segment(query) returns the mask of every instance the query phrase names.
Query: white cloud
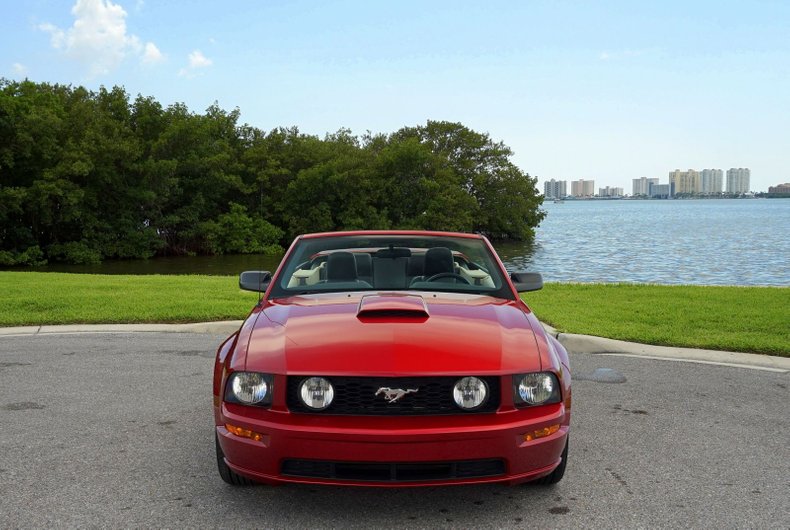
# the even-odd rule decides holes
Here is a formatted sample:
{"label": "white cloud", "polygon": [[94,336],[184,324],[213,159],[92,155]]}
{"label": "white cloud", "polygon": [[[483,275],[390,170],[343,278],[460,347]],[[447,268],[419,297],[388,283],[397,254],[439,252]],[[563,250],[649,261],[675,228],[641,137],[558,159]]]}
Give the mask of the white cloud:
{"label": "white cloud", "polygon": [[60,48],[63,46],[63,42],[65,38],[65,33],[54,25],[50,23],[43,23],[38,26],[38,29],[45,32],[50,33],[51,37],[51,43],[54,48]]}
{"label": "white cloud", "polygon": [[137,36],[127,33],[126,21],[127,13],[119,4],[113,4],[111,0],[77,0],[71,11],[75,19],[73,26],[65,30],[48,23],[38,25],[39,29],[50,34],[52,46],[69,57],[87,66],[91,76],[105,74],[118,67],[127,56],[139,56],[141,61],[147,64],[157,62],[164,57],[152,42],[143,46]]}
{"label": "white cloud", "polygon": [[194,77],[199,69],[206,68],[212,65],[213,61],[205,56],[201,51],[196,49],[188,55],[188,65],[179,71],[179,75],[185,77]]}
{"label": "white cloud", "polygon": [[23,76],[27,74],[28,72],[28,68],[24,65],[20,63],[13,63],[12,67],[13,71],[16,75]]}
{"label": "white cloud", "polygon": [[606,52],[601,52],[599,56],[599,60],[608,60],[610,57],[610,55]]}
{"label": "white cloud", "polygon": [[210,66],[213,62],[212,60],[204,56],[200,50],[195,50],[188,55],[189,63],[189,67],[194,69],[197,68],[201,68]]}
{"label": "white cloud", "polygon": [[141,58],[141,62],[144,64],[155,64],[163,62],[165,60],[165,56],[162,53],[152,42],[147,42],[144,48],[144,51]]}

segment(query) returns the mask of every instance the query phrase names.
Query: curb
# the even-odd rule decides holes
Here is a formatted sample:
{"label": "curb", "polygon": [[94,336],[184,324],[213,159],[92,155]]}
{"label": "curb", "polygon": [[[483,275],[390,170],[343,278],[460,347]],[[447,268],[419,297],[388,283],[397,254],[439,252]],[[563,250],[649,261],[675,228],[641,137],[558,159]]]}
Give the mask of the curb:
{"label": "curb", "polygon": [[646,358],[691,362],[749,368],[757,368],[784,373],[790,372],[790,358],[748,353],[689,348],[648,345],[594,336],[565,333],[561,333],[552,327],[544,324],[544,329],[553,336],[571,353],[604,354],[630,356]]}
{"label": "curb", "polygon": [[225,321],[179,324],[108,324],[86,325],[63,325],[27,326],[0,328],[0,337],[7,336],[50,334],[102,333],[127,333],[150,332],[197,333],[222,334],[229,334],[239,329],[243,321],[238,319],[231,321]]}

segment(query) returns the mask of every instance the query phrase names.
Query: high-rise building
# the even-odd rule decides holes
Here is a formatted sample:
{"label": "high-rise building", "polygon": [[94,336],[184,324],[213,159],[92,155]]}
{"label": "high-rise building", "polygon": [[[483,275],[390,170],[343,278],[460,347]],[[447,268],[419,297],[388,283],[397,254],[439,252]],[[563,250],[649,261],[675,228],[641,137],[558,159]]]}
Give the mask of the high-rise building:
{"label": "high-rise building", "polygon": [[649,188],[651,184],[658,185],[660,179],[656,178],[650,178],[642,177],[638,179],[633,179],[633,187],[632,196],[649,196]]}
{"label": "high-rise building", "polygon": [[652,198],[661,198],[668,199],[673,196],[673,183],[661,185],[656,183],[657,184],[651,184],[649,188],[648,195]]}
{"label": "high-rise building", "polygon": [[726,189],[727,193],[736,193],[734,194],[747,193],[750,191],[750,168],[732,168],[727,171]]}
{"label": "high-rise building", "polygon": [[544,197],[548,199],[560,199],[567,196],[567,181],[558,181],[554,179],[549,180],[544,183]]}
{"label": "high-rise building", "polygon": [[571,195],[575,197],[592,197],[594,194],[594,180],[589,180],[579,179],[571,182]]}
{"label": "high-rise building", "polygon": [[623,197],[623,187],[611,187],[607,186],[604,188],[599,188],[598,197]]}
{"label": "high-rise building", "polygon": [[700,172],[701,178],[701,193],[706,194],[719,194],[722,192],[723,172],[721,169],[704,169]]}
{"label": "high-rise building", "polygon": [[690,169],[686,171],[681,171],[677,169],[669,173],[669,181],[670,185],[674,184],[674,190],[676,194],[681,194],[685,193],[692,194],[700,194],[702,189],[701,184],[700,174],[697,170]]}

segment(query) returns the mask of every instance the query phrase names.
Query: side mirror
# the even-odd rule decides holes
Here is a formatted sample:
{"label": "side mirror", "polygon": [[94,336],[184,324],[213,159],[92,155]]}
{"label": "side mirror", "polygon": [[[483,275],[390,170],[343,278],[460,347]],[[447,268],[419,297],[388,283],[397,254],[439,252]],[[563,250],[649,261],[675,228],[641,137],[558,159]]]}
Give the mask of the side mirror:
{"label": "side mirror", "polygon": [[271,280],[271,273],[268,271],[245,271],[240,274],[239,279],[239,285],[240,289],[257,292],[265,292]]}
{"label": "side mirror", "polygon": [[518,292],[525,292],[534,291],[542,289],[543,285],[542,275],[540,273],[524,272],[512,272],[510,277],[515,287]]}

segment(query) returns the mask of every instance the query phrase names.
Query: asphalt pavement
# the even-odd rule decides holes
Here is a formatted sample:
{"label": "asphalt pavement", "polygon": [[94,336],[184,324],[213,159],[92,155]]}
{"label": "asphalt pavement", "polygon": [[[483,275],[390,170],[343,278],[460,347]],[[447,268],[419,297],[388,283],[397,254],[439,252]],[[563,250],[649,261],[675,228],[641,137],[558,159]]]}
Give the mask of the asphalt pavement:
{"label": "asphalt pavement", "polygon": [[790,397],[788,373],[706,364],[579,353],[571,355],[574,390],[569,464],[564,480],[554,487],[488,485],[446,488],[374,489],[298,486],[233,488],[222,482],[216,472],[211,405],[211,374],[214,352],[223,337],[211,333],[140,333],[40,334],[0,337],[0,527],[102,526],[143,527],[355,527],[400,528],[423,527],[632,527],[790,528]]}

